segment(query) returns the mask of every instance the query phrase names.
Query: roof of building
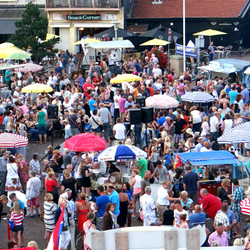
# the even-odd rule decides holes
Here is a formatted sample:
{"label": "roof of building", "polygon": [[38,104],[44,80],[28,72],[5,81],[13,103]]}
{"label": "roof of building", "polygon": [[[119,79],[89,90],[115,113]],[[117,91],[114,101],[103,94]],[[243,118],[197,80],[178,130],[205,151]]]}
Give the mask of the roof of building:
{"label": "roof of building", "polygon": [[[249,0],[186,0],[186,18],[230,18],[242,16],[242,12],[246,7],[249,8],[250,2]],[[182,18],[183,0],[160,0],[163,2],[160,4],[152,4],[153,0],[135,0],[133,8],[131,15],[131,18],[140,18],[138,19],[147,18]]]}

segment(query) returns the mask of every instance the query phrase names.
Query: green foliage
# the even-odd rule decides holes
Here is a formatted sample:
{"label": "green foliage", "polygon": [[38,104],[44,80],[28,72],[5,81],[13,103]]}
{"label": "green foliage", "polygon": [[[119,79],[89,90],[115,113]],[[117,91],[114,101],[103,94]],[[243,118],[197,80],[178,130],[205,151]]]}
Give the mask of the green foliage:
{"label": "green foliage", "polygon": [[[47,31],[48,23],[48,19],[42,16],[39,7],[33,3],[29,2],[26,7],[22,14],[22,18],[20,21],[16,21],[15,24],[17,28],[16,33],[10,36],[9,42],[12,42],[16,46],[22,49],[28,50],[27,49],[31,48],[31,52],[35,61],[39,60],[47,55],[52,57],[57,51],[53,49],[54,44],[58,41],[55,38],[45,42]],[[44,41],[43,43],[38,43],[38,38]]]}

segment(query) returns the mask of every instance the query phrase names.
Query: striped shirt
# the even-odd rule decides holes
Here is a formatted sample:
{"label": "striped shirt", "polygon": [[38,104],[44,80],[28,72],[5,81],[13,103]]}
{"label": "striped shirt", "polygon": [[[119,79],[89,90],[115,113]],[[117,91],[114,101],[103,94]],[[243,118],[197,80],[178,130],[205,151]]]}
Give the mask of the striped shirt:
{"label": "striped shirt", "polygon": [[44,219],[46,230],[53,231],[53,230],[55,226],[55,212],[56,208],[57,208],[55,203],[51,203],[46,201],[44,203]]}
{"label": "striped shirt", "polygon": [[24,218],[24,213],[22,212],[18,215],[14,210],[11,214],[10,222],[11,221],[15,222],[14,223],[14,226],[17,227],[17,226],[21,226]]}

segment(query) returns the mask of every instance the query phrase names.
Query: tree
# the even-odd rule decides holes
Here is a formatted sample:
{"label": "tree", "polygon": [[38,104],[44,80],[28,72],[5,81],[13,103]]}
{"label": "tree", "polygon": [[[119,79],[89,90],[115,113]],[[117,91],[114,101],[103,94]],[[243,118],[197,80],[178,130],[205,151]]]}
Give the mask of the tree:
{"label": "tree", "polygon": [[[46,38],[48,23],[48,19],[42,16],[39,7],[33,3],[29,2],[26,7],[22,14],[22,18],[20,21],[16,21],[15,24],[17,28],[15,34],[12,34],[9,41],[13,43],[18,47],[26,50],[30,48],[30,52],[32,53],[33,58],[37,63],[41,59],[47,55],[52,57],[58,51],[52,48],[57,41],[57,39],[55,38],[48,41],[44,41]],[[38,42],[38,37],[45,42]]]}

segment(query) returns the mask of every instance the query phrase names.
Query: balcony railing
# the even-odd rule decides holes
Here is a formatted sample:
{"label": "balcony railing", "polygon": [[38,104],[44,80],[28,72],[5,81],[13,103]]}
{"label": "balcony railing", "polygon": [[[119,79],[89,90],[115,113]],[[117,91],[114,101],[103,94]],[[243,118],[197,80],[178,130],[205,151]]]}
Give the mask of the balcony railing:
{"label": "balcony railing", "polygon": [[46,0],[46,8],[108,8],[119,8],[120,6],[119,4],[120,0]]}
{"label": "balcony railing", "polygon": [[45,0],[13,0],[7,1],[8,0],[4,1],[0,1],[0,6],[13,6],[11,5],[20,6],[24,6],[30,2],[31,2],[38,5],[43,5],[44,7],[45,3]]}

